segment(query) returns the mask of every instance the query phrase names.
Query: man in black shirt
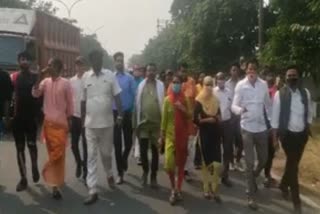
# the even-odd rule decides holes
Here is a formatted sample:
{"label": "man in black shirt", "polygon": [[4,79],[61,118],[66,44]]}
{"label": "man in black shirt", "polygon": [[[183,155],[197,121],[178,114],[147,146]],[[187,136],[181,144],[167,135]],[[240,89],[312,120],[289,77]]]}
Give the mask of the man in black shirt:
{"label": "man in black shirt", "polygon": [[36,116],[38,115],[39,107],[39,101],[32,96],[32,88],[38,79],[38,75],[30,72],[30,65],[31,57],[27,52],[23,52],[18,55],[18,62],[20,67],[20,71],[13,80],[14,85],[15,99],[15,103],[13,125],[13,134],[15,141],[17,153],[17,160],[21,177],[21,179],[16,188],[18,192],[22,191],[26,189],[28,185],[26,173],[25,147],[27,144],[31,158],[33,180],[36,184],[40,179],[37,162],[37,157],[38,155],[36,142],[37,134],[37,123]]}
{"label": "man in black shirt", "polygon": [[[4,122],[2,120],[4,116],[5,118],[4,125],[6,126],[8,125],[9,117],[9,110],[10,102],[12,98],[12,94],[13,88],[10,78],[9,74],[0,68],[0,123]],[[3,131],[5,130],[0,130]]]}

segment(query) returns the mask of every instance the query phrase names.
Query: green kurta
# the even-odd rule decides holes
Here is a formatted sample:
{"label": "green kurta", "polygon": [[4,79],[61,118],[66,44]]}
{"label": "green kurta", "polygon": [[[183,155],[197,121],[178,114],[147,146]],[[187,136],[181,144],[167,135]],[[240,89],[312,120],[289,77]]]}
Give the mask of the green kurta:
{"label": "green kurta", "polygon": [[[161,125],[161,130],[165,132],[165,161],[164,166],[165,170],[170,171],[174,170],[176,166],[176,155],[175,134],[175,112],[174,107],[170,102],[169,97],[166,97],[164,101]],[[191,117],[190,104],[186,99],[186,105],[188,113],[189,114],[185,117]],[[181,152],[185,152],[183,151],[178,151]],[[187,154],[184,155],[187,156]]]}
{"label": "green kurta", "polygon": [[159,103],[157,94],[156,85],[154,84],[146,83],[146,84],[142,92],[141,103],[141,121],[138,125],[139,138],[148,138],[153,143],[157,143],[157,141],[159,137],[160,130],[161,116],[161,110],[159,106]]}

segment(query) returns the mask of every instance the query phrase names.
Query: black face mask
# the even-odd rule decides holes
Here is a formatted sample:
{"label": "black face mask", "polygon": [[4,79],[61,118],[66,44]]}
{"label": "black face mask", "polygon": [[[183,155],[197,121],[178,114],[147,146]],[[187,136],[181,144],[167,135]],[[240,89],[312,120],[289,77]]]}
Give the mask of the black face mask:
{"label": "black face mask", "polygon": [[286,81],[289,86],[293,87],[298,85],[298,78],[288,78]]}

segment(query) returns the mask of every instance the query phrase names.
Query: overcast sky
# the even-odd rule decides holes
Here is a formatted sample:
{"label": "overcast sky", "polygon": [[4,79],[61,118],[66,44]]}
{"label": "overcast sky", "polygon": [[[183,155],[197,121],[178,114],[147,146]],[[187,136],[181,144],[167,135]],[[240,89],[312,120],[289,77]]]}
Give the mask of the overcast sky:
{"label": "overcast sky", "polygon": [[[111,54],[117,51],[123,51],[126,55],[127,60],[132,54],[141,52],[149,39],[156,35],[157,31],[157,19],[170,19],[169,11],[173,0],[82,0],[73,8],[71,17],[77,19],[81,28],[87,33],[93,33],[98,27],[105,26],[98,31],[97,30],[98,39],[107,50]],[[49,0],[59,9],[56,16],[63,17],[67,17],[67,11],[63,5],[55,0]],[[64,2],[70,7],[75,0],[61,0]]]}

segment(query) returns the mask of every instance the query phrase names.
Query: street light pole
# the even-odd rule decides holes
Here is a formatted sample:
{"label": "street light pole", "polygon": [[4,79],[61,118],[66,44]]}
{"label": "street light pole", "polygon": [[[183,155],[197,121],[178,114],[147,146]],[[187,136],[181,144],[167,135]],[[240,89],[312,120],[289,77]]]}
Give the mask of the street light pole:
{"label": "street light pole", "polygon": [[67,11],[68,15],[68,19],[71,19],[71,14],[72,10],[76,5],[82,1],[84,0],[77,0],[74,2],[73,3],[70,7],[63,1],[61,0],[54,0],[54,1],[58,2],[64,6]]}

